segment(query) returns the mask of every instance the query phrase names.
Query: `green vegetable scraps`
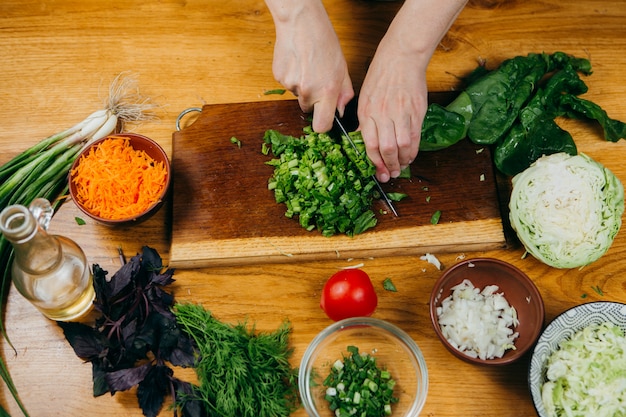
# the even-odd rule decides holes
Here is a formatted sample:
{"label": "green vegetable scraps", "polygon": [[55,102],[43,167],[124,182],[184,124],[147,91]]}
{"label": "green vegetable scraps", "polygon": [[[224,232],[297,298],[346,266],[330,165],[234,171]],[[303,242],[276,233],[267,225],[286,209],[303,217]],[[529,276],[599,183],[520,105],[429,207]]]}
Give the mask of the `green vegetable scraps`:
{"label": "green vegetable scraps", "polygon": [[592,288],[598,295],[603,296],[604,294],[603,290],[598,286],[592,286]]}
{"label": "green vegetable scraps", "polygon": [[81,226],[86,224],[85,220],[79,217],[75,217],[75,221],[77,225]]}
{"label": "green vegetable scraps", "polygon": [[578,151],[571,135],[559,127],[554,120],[558,117],[565,117],[597,121],[604,131],[605,140],[613,142],[626,138],[626,123],[609,118],[606,112],[596,104],[578,96],[589,90],[578,74],[591,75],[591,63],[586,59],[576,58],[560,51],[553,54],[530,54],[505,60],[496,70],[489,71],[483,66],[479,66],[466,80],[466,89],[451,103],[445,107],[434,103],[429,105],[423,125],[420,150],[437,150],[446,148],[467,137],[474,143],[495,146],[494,161],[497,168],[506,175],[514,175],[522,171],[541,156],[561,152],[575,155]]}
{"label": "green vegetable scraps", "polygon": [[433,225],[439,224],[438,223],[442,214],[440,210],[436,210],[431,217],[430,222]]}
{"label": "green vegetable scraps", "polygon": [[231,137],[230,142],[237,145],[239,149],[242,145],[242,142],[238,139],[235,137]]}
{"label": "green vegetable scraps", "polygon": [[397,288],[396,287],[390,278],[386,278],[383,282],[383,288],[388,291],[395,292],[397,292]]}
{"label": "green vegetable scraps", "polygon": [[375,357],[365,352],[360,352],[357,346],[347,346],[349,355],[337,360],[331,367],[330,373],[323,382],[323,386],[326,387],[325,396],[330,408],[338,417],[357,416],[389,416],[392,412],[391,405],[396,403],[400,400],[392,394],[396,383],[388,371],[379,367]]}
{"label": "green vegetable scraps", "polygon": [[400,201],[409,196],[405,193],[391,192],[386,194],[391,201]]}
{"label": "green vegetable scraps", "polygon": [[220,322],[208,311],[201,306],[190,304],[178,304],[175,309],[176,319],[183,330],[192,337],[199,349],[200,357],[196,367],[196,371],[200,384],[190,395],[179,399],[183,405],[189,400],[202,402],[205,410],[202,416],[229,417],[276,417],[287,416],[299,406],[297,384],[297,370],[291,368],[289,361],[292,351],[289,345],[290,324],[286,321],[273,333],[255,333],[254,328],[250,329],[243,323],[233,326]]}
{"label": "green vegetable scraps", "polygon": [[286,207],[285,216],[290,218],[297,217],[301,226],[309,231],[317,229],[326,237],[342,232],[351,237],[377,225],[377,220],[371,208],[372,200],[379,196],[373,178],[375,168],[365,154],[365,146],[359,131],[350,133],[351,137],[359,152],[354,149],[345,137],[339,143],[326,133],[315,133],[310,126],[304,128],[304,136],[298,138],[282,134],[274,130],[265,131],[262,152],[266,155],[271,151],[275,157],[266,163],[274,167],[274,171],[268,181],[268,189],[273,191],[277,203],[284,203]]}
{"label": "green vegetable scraps", "polygon": [[264,93],[264,95],[274,95],[274,94],[278,95],[282,95],[287,91],[284,89],[274,89],[270,90],[266,90]]}

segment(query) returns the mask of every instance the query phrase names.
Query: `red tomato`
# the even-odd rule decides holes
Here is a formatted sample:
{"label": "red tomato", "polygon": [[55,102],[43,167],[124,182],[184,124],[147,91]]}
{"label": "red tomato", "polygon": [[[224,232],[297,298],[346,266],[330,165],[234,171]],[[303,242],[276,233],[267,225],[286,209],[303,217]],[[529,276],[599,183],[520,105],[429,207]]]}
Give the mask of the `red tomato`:
{"label": "red tomato", "polygon": [[320,306],[330,319],[337,321],[349,317],[370,316],[375,310],[377,306],[377,296],[373,285],[368,275],[363,271],[359,269],[346,269],[338,272],[329,278],[323,288]]}

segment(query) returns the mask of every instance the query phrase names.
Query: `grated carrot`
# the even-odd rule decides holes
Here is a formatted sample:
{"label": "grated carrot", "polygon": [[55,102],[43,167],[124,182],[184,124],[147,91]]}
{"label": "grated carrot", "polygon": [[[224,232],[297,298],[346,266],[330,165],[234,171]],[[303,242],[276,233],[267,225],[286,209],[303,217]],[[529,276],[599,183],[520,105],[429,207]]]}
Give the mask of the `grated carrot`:
{"label": "grated carrot", "polygon": [[131,218],[142,213],[158,202],[167,180],[167,173],[164,162],[157,162],[144,151],[136,150],[130,145],[128,138],[121,136],[114,136],[103,141],[96,147],[92,147],[89,152],[81,157],[75,169],[71,171],[72,180],[76,188],[76,194],[77,202],[84,206],[91,213],[104,219],[117,220]]}

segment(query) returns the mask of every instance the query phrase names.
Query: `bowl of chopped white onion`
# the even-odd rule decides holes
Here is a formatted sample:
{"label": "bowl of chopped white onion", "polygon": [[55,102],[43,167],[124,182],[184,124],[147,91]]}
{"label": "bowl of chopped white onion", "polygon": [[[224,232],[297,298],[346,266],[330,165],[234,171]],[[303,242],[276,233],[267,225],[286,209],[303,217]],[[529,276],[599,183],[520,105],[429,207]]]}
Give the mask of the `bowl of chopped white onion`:
{"label": "bowl of chopped white onion", "polygon": [[566,310],[551,321],[540,336],[531,356],[528,378],[530,393],[539,417],[560,416],[614,416],[623,415],[626,408],[626,304],[617,302],[600,301],[582,304]]}
{"label": "bowl of chopped white onion", "polygon": [[544,304],[538,289],[530,278],[515,266],[497,259],[485,258],[466,259],[454,265],[444,272],[434,285],[430,299],[430,315],[434,330],[445,347],[457,357],[470,363],[486,365],[505,365],[515,362],[533,347],[543,327],[545,316]]}

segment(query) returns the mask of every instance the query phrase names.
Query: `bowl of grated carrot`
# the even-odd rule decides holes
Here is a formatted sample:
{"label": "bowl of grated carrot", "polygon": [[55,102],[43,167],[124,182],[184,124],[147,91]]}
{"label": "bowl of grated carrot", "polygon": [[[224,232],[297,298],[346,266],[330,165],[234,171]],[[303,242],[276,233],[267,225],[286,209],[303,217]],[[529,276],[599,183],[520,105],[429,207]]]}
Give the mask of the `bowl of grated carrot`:
{"label": "bowl of grated carrot", "polygon": [[74,202],[83,213],[100,223],[113,226],[118,225],[127,225],[144,221],[158,211],[162,205],[169,187],[171,176],[170,162],[163,148],[153,140],[141,135],[132,133],[120,133],[103,138],[86,147],[78,156],[71,167],[69,175],[69,192]]}

